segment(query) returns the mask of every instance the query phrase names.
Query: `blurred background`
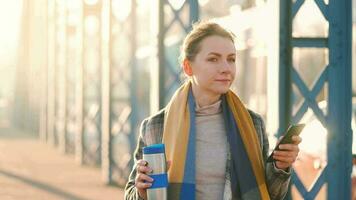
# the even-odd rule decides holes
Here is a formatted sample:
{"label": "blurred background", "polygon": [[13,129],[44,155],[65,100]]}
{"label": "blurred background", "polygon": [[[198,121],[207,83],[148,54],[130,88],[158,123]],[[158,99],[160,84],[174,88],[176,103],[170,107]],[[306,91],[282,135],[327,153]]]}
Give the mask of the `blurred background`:
{"label": "blurred background", "polygon": [[302,122],[308,124],[302,134],[303,141],[299,157],[295,164],[290,194],[285,199],[332,199],[335,194],[341,199],[356,199],[356,194],[350,194],[356,187],[356,170],[352,168],[352,154],[356,154],[356,139],[351,134],[356,128],[356,0],[307,0],[144,0],[0,0],[0,199],[123,199],[123,188],[133,164],[132,155],[135,148],[140,122],[163,107],[184,79],[178,60],[183,38],[191,28],[192,23],[199,20],[214,20],[237,35],[237,76],[232,88],[249,108],[261,114],[264,118],[272,149],[276,142],[276,138],[283,134],[289,124]]}

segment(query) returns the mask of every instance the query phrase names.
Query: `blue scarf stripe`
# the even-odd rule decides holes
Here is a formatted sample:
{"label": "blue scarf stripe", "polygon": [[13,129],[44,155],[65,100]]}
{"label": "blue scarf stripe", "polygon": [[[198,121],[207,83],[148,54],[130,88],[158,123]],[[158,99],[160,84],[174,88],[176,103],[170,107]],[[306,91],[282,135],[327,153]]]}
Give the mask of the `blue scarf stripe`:
{"label": "blue scarf stripe", "polygon": [[194,200],[195,198],[195,155],[196,149],[195,145],[196,137],[195,111],[195,103],[191,88],[190,87],[188,99],[190,117],[189,138],[186,156],[185,167],[184,171],[183,184],[181,189],[181,193],[180,199],[183,200]]}
{"label": "blue scarf stripe", "polygon": [[180,197],[179,199],[182,200],[195,200],[195,183],[182,183]]}
{"label": "blue scarf stripe", "polygon": [[258,188],[257,181],[254,174],[250,161],[247,154],[246,148],[241,137],[240,132],[236,123],[236,121],[227,103],[226,97],[223,95],[222,105],[223,109],[223,113],[227,134],[228,139],[231,153],[231,165],[232,163],[231,172],[231,179],[232,193],[235,195],[240,196],[245,193],[253,189]]}

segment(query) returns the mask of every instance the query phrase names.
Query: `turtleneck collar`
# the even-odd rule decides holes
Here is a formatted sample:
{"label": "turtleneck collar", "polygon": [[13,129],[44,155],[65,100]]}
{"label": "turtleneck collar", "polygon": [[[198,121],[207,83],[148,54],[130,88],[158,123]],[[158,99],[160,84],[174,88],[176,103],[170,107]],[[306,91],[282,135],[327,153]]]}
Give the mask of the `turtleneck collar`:
{"label": "turtleneck collar", "polygon": [[197,104],[195,109],[197,117],[198,116],[202,116],[218,114],[218,113],[222,112],[221,103],[222,100],[218,100],[218,101],[210,105],[205,106],[201,107]]}

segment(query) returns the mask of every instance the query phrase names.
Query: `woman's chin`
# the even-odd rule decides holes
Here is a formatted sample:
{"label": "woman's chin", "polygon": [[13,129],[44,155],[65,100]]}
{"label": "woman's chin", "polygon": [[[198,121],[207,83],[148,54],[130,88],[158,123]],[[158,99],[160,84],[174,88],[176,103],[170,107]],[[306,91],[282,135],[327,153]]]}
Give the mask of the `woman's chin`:
{"label": "woman's chin", "polygon": [[215,89],[215,93],[216,93],[221,95],[227,93],[229,91],[229,87],[220,87]]}

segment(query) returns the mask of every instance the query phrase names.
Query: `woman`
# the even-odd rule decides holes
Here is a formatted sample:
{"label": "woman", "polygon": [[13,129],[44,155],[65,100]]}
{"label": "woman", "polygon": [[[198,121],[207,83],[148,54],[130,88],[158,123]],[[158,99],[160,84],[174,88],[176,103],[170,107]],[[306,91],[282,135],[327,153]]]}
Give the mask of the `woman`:
{"label": "woman", "polygon": [[293,144],[280,145],[281,151],[274,151],[274,163],[266,163],[269,146],[262,118],[257,114],[247,109],[235,94],[229,89],[235,77],[236,65],[235,66],[236,53],[233,34],[224,29],[216,23],[208,22],[202,22],[195,25],[184,41],[182,51],[182,64],[185,74],[190,78],[176,92],[166,107],[155,115],[144,120],[141,126],[138,144],[135,154],[135,165],[131,173],[125,189],[125,200],[146,199],[146,189],[150,187],[153,180],[146,174],[152,171],[142,159],[142,147],[156,143],[164,143],[166,147],[166,156],[169,161],[168,178],[169,176],[168,199],[202,199],[206,200],[235,199],[283,199],[287,191],[291,173],[291,167],[299,152],[298,145],[302,139],[296,135],[293,139]]}

